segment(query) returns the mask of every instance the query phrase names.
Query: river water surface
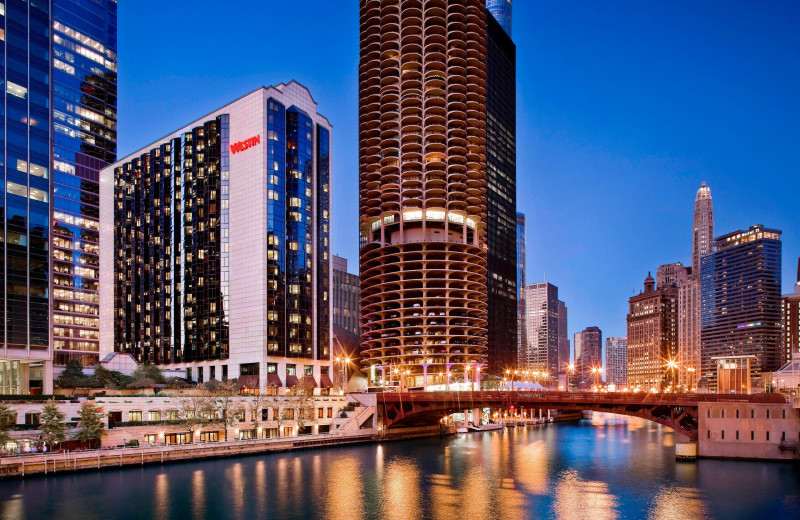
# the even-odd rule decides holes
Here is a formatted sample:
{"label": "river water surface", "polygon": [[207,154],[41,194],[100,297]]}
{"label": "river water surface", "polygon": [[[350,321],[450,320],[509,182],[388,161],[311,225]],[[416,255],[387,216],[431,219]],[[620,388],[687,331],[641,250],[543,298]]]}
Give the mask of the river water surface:
{"label": "river water surface", "polygon": [[677,519],[728,518],[800,519],[800,466],[793,464],[708,460],[678,464],[674,458],[675,432],[640,419],[598,414],[592,419],[537,428],[531,427],[430,439],[132,468],[0,482],[0,519],[224,519],[455,519],[461,520],[538,518],[603,520],[620,518]]}

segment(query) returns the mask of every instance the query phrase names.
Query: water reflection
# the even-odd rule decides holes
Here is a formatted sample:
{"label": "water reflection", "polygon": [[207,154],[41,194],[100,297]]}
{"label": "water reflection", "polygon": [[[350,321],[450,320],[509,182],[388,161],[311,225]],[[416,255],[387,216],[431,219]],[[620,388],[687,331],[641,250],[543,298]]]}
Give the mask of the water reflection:
{"label": "water reflection", "polygon": [[560,473],[556,489],[556,497],[555,510],[557,518],[567,520],[589,519],[594,520],[610,520],[618,517],[616,509],[617,499],[609,493],[608,485],[604,482],[594,481],[584,481],[576,470],[567,470]]}
{"label": "water reflection", "polygon": [[390,520],[401,520],[409,518],[420,518],[422,493],[420,487],[420,469],[411,458],[397,458],[387,464],[382,488],[383,504],[383,518]]}
{"label": "water reflection", "polygon": [[170,502],[168,478],[167,473],[161,473],[156,476],[153,490],[154,494],[153,502],[153,517],[157,520],[165,520],[169,518],[170,508]]}
{"label": "water reflection", "polygon": [[653,505],[648,516],[648,520],[682,520],[689,518],[696,520],[701,520],[708,517],[705,504],[701,493],[698,489],[675,486],[669,486],[661,489],[653,501]]}
{"label": "water reflection", "polygon": [[12,496],[8,499],[3,501],[0,510],[0,514],[2,514],[2,520],[23,520],[25,516],[23,497],[20,493]]}
{"label": "water reflection", "polygon": [[[0,518],[59,518],[83,520],[102,518],[129,520],[180,518],[230,518],[395,520],[400,518],[450,520],[547,518],[603,520],[621,518],[648,518],[654,520],[721,518],[800,518],[800,474],[793,465],[736,461],[702,460],[696,463],[675,463],[674,432],[642,420],[595,414],[591,421],[411,441],[205,461],[188,464],[165,465],[0,482]],[[119,507],[123,504],[146,504],[142,507]]]}
{"label": "water reflection", "polygon": [[206,515],[205,479],[203,470],[197,470],[193,472],[192,481],[192,502],[191,502],[193,517],[200,520],[205,519]]}
{"label": "water reflection", "polygon": [[328,467],[326,472],[325,485],[324,518],[329,519],[356,520],[364,517],[363,493],[362,488],[363,484],[361,466],[358,458],[345,456],[334,460]]}

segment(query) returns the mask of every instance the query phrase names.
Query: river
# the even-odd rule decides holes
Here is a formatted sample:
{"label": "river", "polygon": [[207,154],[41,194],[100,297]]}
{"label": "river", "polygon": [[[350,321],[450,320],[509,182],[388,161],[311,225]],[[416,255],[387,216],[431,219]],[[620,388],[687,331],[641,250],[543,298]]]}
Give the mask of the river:
{"label": "river", "polygon": [[263,519],[456,519],[460,520],[544,518],[605,520],[609,519],[800,518],[800,466],[790,463],[708,460],[682,464],[674,460],[675,432],[644,420],[596,413],[592,420],[458,436],[205,461],[52,476],[0,482],[0,518],[17,520],[46,518],[86,520],[99,519]]}

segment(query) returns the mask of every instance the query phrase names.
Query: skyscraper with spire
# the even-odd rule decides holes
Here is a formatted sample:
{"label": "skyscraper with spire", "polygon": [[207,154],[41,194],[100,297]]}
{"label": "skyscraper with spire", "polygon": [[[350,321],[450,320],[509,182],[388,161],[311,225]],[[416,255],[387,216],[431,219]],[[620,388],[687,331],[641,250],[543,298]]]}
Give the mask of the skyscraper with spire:
{"label": "skyscraper with spire", "polygon": [[678,332],[679,384],[688,390],[694,388],[698,380],[701,359],[700,346],[700,258],[713,252],[713,204],[710,189],[703,181],[696,195],[693,220],[692,251],[692,262],[689,278],[678,281]]}
{"label": "skyscraper with spire", "polygon": [[700,261],[701,257],[713,252],[713,235],[714,231],[713,212],[713,204],[710,189],[703,180],[696,194],[693,224],[693,237],[692,266],[697,276],[694,277],[699,277]]}

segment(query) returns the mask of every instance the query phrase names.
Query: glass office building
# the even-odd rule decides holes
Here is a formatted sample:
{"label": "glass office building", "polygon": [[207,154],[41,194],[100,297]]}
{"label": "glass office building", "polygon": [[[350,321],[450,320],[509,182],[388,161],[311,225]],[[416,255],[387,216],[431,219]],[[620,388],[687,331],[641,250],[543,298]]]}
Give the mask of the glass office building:
{"label": "glass office building", "polygon": [[512,0],[486,0],[486,6],[488,10],[498,22],[503,29],[511,38],[512,34]]}
{"label": "glass office building", "polygon": [[98,344],[97,272],[98,260],[98,170],[116,156],[116,1],[8,0],[0,3],[0,38],[5,51],[3,116],[5,121],[0,148],[3,167],[0,173],[0,214],[3,218],[0,236],[0,393],[22,393],[52,390],[52,361],[61,362],[75,355],[89,362],[97,358]]}
{"label": "glass office building", "polygon": [[517,319],[517,294],[518,290],[517,269],[516,155],[516,48],[510,37],[492,16],[487,16],[486,148],[487,224],[488,353],[489,371],[499,373],[516,365],[518,344]]}
{"label": "glass office building", "polygon": [[149,362],[187,370],[187,377],[198,382],[234,378],[251,389],[295,384],[301,377],[316,385],[329,386],[331,321],[330,272],[330,123],[316,111],[316,104],[306,88],[293,81],[250,93],[104,169],[101,173],[102,248],[101,253],[101,353],[124,352],[132,354],[140,363]]}
{"label": "glass office building", "polygon": [[755,356],[750,362],[752,388],[762,386],[762,373],[776,371],[784,362],[781,346],[781,231],[755,225],[746,230],[735,231],[714,239],[715,252],[701,258],[701,280],[700,284],[701,312],[701,361],[702,377],[707,379],[711,391],[718,391],[717,371],[713,357],[744,356]]}

